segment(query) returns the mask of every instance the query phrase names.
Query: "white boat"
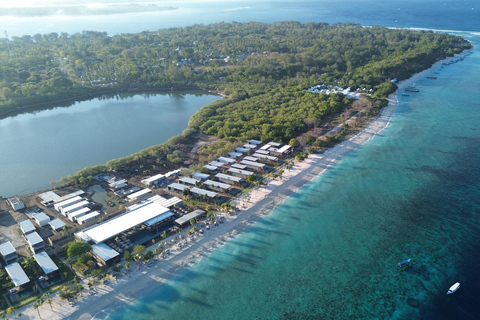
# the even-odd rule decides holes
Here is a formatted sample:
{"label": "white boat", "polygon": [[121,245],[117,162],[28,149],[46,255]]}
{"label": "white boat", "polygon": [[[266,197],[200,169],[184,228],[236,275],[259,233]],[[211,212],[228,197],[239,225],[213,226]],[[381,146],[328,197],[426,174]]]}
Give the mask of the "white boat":
{"label": "white boat", "polygon": [[450,287],[447,293],[448,294],[446,295],[451,294],[458,290],[460,286],[460,284],[461,283],[457,282],[455,284]]}

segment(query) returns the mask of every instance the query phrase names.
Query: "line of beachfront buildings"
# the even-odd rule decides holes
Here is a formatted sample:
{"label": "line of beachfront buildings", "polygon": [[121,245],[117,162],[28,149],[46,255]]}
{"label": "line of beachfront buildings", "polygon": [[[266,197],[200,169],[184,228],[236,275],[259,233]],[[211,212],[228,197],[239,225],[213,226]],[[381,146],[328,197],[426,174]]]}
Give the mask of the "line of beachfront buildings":
{"label": "line of beachfront buildings", "polygon": [[[106,181],[110,190],[128,203],[123,211],[114,217],[101,222],[97,221],[106,217],[101,210],[95,210],[99,206],[85,196],[85,192],[81,190],[62,196],[57,195],[53,190],[39,195],[43,206],[53,208],[59,217],[52,219],[37,206],[34,210],[26,209],[23,203],[16,197],[8,199],[10,205],[15,211],[24,210],[28,219],[20,222],[19,226],[35,259],[44,271],[41,279],[33,279],[37,283],[46,287],[58,274],[58,268],[45,251],[45,243],[37,232],[34,223],[41,227],[47,227],[58,234],[65,228],[67,219],[69,225],[73,224],[78,226],[74,236],[76,240],[88,242],[92,245],[92,255],[99,265],[109,265],[121,259],[123,253],[136,245],[146,243],[173,226],[185,227],[191,220],[203,216],[206,212],[200,209],[189,212],[184,209],[182,199],[174,195],[184,196],[187,189],[189,195],[218,202],[229,200],[225,195],[235,195],[235,188],[243,184],[248,177],[272,169],[268,164],[275,164],[291,151],[291,146],[271,142],[263,145],[260,141],[251,140],[234,151],[205,165],[208,173],[194,172],[189,176],[179,177],[182,170],[176,170],[146,178],[141,181],[145,188],[129,184],[126,179],[120,179],[104,174],[98,175],[94,179]],[[0,244],[0,252],[6,265],[5,269],[15,285],[9,293],[13,302],[18,297],[18,293],[30,287],[31,283],[17,260],[18,255],[10,241]],[[165,187],[171,194],[167,197],[160,196],[151,190],[159,187]],[[52,245],[52,238],[47,242]]]}

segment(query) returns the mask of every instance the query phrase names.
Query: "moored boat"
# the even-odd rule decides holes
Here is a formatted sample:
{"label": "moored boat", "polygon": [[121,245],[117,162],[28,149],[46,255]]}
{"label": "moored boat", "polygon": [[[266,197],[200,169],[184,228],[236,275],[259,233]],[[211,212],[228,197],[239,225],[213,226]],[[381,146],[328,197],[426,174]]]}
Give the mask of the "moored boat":
{"label": "moored boat", "polygon": [[457,282],[455,284],[450,287],[447,293],[448,294],[446,295],[451,294],[458,290],[460,286],[460,284],[461,283]]}
{"label": "moored boat", "polygon": [[406,88],[405,91],[410,92],[419,92],[419,89],[414,88],[410,87],[408,88]]}
{"label": "moored boat", "polygon": [[408,265],[411,260],[412,259],[406,259],[408,260],[403,260],[398,263],[397,267],[400,268],[404,267],[404,266]]}

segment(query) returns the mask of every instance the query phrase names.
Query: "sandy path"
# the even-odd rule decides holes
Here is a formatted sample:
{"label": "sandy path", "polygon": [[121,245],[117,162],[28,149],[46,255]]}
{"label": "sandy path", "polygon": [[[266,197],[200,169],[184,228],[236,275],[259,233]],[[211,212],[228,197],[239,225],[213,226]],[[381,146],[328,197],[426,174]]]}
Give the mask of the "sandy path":
{"label": "sandy path", "polygon": [[[322,173],[330,166],[353,150],[366,143],[388,126],[397,105],[397,98],[395,93],[389,96],[389,105],[382,110],[381,114],[364,129],[354,136],[331,149],[321,155],[311,155],[305,161],[295,164],[291,169],[285,170],[282,176],[270,181],[264,186],[254,188],[250,193],[237,198],[234,202],[239,210],[239,214],[225,216],[226,222],[212,227],[182,249],[170,248],[171,254],[149,267],[144,265],[139,268],[135,262],[131,264],[131,273],[119,279],[111,281],[107,284],[95,286],[96,293],[91,296],[88,292],[87,280],[83,284],[86,290],[73,307],[63,300],[55,293],[50,296],[53,301],[52,305],[44,304],[39,308],[41,319],[91,319],[95,314],[99,318],[104,318],[110,309],[119,304],[132,303],[140,297],[158,288],[159,283],[163,282],[177,274],[181,269],[191,266],[218,246],[231,239],[249,225],[271,210],[304,185]],[[398,92],[407,86],[411,85],[441,65],[444,60],[435,64],[429,69],[415,75],[411,78],[398,84],[399,88]],[[30,306],[25,306],[15,311],[31,319],[39,319],[38,312]]]}

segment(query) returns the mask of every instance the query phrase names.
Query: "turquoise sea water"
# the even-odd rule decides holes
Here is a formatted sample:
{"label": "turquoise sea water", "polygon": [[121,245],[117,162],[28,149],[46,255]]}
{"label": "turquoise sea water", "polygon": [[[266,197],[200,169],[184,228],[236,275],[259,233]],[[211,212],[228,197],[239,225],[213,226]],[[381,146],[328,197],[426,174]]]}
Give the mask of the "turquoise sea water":
{"label": "turquoise sea water", "polygon": [[[438,79],[422,79],[415,84],[421,92],[400,98],[399,106],[389,127],[367,144],[349,155],[240,235],[176,278],[161,286],[154,295],[139,297],[139,301],[125,309],[113,310],[108,319],[427,319],[479,319],[480,274],[478,270],[480,226],[480,128],[480,55],[475,51],[462,61],[432,72]],[[447,289],[457,281],[461,282],[461,288],[453,295],[446,296]],[[412,258],[411,266],[403,269],[395,267],[399,260]],[[465,34],[477,46],[480,42],[479,35]]]}

